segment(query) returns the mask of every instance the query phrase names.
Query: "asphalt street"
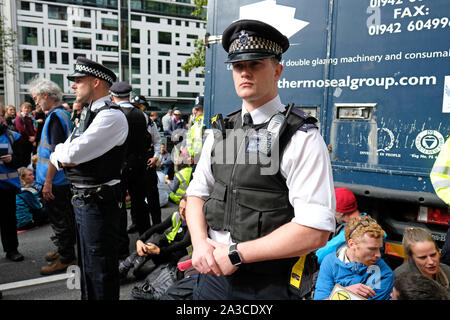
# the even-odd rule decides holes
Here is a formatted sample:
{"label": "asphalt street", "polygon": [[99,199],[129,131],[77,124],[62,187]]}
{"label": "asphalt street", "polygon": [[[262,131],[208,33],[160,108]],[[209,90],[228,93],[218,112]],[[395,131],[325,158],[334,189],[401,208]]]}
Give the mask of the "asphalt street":
{"label": "asphalt street", "polygon": [[[81,291],[77,289],[73,278],[62,278],[66,275],[70,275],[70,273],[63,273],[56,276],[44,276],[40,275],[40,267],[48,263],[43,259],[45,254],[56,249],[50,238],[53,232],[49,224],[25,232],[19,233],[19,252],[23,254],[25,258],[22,262],[13,262],[5,258],[4,251],[0,257],[0,290],[2,294],[2,300],[80,300],[81,295]],[[139,281],[134,278],[131,271],[121,285],[120,296],[120,300],[131,300],[131,290]],[[174,211],[177,210],[177,205],[170,202],[162,208],[162,221]],[[129,234],[130,242],[130,253],[135,250],[135,245],[138,233]],[[130,214],[128,214],[129,225],[131,223]],[[60,277],[59,281],[53,279]],[[26,286],[16,287],[23,284]],[[38,283],[43,281],[47,283]],[[55,281],[47,282],[49,280]]]}

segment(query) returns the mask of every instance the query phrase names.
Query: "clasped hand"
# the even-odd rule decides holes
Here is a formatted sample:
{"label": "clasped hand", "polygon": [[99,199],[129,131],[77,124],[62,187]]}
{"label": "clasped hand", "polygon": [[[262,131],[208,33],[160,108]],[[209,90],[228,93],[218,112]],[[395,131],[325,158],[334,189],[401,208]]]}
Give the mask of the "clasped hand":
{"label": "clasped hand", "polygon": [[192,256],[192,264],[200,273],[205,274],[213,274],[217,276],[226,275],[231,275],[237,270],[236,266],[232,265],[228,256],[229,249],[229,245],[227,244],[220,243],[209,238],[207,238],[204,242],[194,248]]}

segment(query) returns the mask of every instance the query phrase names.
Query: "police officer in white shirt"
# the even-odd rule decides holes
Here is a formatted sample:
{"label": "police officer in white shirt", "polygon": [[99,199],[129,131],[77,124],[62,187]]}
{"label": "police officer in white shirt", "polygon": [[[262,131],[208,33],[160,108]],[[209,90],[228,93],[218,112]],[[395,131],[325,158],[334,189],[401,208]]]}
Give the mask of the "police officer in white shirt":
{"label": "police officer in white shirt", "polygon": [[109,96],[109,88],[116,79],[116,75],[111,70],[100,64],[79,56],[76,61],[75,72],[67,78],[75,83],[71,84],[75,92],[77,102],[88,106],[84,108],[78,125],[74,130],[71,136],[62,144],[56,146],[55,151],[51,154],[50,161],[59,169],[64,168],[67,178],[72,184],[72,190],[73,194],[72,203],[74,207],[77,230],[78,263],[81,269],[81,299],[98,300],[119,300],[120,289],[118,267],[118,245],[119,223],[122,206],[120,184],[121,170],[123,165],[125,152],[125,143],[128,133],[128,124],[125,116],[118,106],[111,102]]}
{"label": "police officer in white shirt", "polygon": [[[222,44],[228,55],[227,63],[233,63],[233,78],[237,95],[243,100],[241,109],[227,116],[224,121],[219,117],[212,117],[213,133],[209,134],[204,144],[201,156],[187,193],[187,221],[193,244],[193,265],[201,273],[194,291],[194,299],[289,299],[293,297],[288,289],[291,269],[299,257],[325,245],[330,232],[335,229],[334,213],[335,203],[331,165],[327,148],[315,125],[316,120],[296,108],[287,108],[282,104],[277,91],[277,82],[282,73],[281,56],[289,47],[289,40],[273,27],[260,21],[250,20],[240,20],[231,24],[223,33]],[[251,163],[250,158],[259,160]]]}

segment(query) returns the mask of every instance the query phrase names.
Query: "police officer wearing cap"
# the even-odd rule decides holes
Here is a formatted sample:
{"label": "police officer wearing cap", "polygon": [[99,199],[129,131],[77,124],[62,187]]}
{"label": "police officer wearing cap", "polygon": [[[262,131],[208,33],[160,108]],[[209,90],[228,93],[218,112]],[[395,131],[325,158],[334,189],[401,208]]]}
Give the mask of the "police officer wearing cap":
{"label": "police officer wearing cap", "polygon": [[[236,93],[242,100],[242,108],[227,116],[223,122],[219,115],[212,120],[213,132],[206,138],[199,162],[187,192],[187,221],[193,244],[193,265],[201,274],[194,290],[194,299],[289,299],[293,296],[288,288],[292,267],[300,257],[326,244],[329,234],[335,228],[334,213],[335,204],[331,165],[327,148],[315,124],[316,120],[296,108],[287,108],[282,103],[277,91],[277,83],[282,73],[281,56],[289,47],[288,39],[273,27],[260,21],[250,20],[240,20],[231,24],[223,33],[222,43],[229,56],[227,62],[233,65],[233,77]],[[276,170],[265,170],[267,162]],[[247,161],[256,156],[257,161]]]}
{"label": "police officer wearing cap", "polygon": [[[125,204],[127,189],[131,198],[131,216],[139,216],[148,216],[145,201],[145,181],[143,177],[145,168],[145,158],[147,143],[146,116],[141,109],[134,106],[130,101],[130,94],[132,87],[126,82],[116,82],[110,87],[111,100],[121,108],[127,118],[129,129],[126,145],[127,145],[126,156],[121,178],[122,192],[122,200]],[[129,240],[127,232],[127,213],[126,206],[122,206],[122,211],[120,233],[119,257],[121,261],[129,255]],[[138,224],[143,222],[139,220]]]}
{"label": "police officer wearing cap", "polygon": [[[145,188],[148,210],[151,215],[151,224],[146,211],[145,217],[142,221],[143,223],[137,222],[136,215],[132,214],[133,224],[128,231],[130,233],[134,231],[130,229],[134,226],[140,235],[146,231],[151,225],[155,225],[161,223],[161,208],[159,199],[158,180],[156,169],[156,163],[160,157],[161,143],[160,134],[156,125],[150,117],[146,113],[147,125],[147,130],[150,135],[147,145],[146,153],[147,163],[144,175],[145,181]],[[149,108],[149,105],[144,96],[136,96],[131,100],[133,104],[141,108],[141,110],[145,110]]]}
{"label": "police officer wearing cap", "polygon": [[194,165],[193,169],[195,170],[196,163],[198,162],[202,149],[203,138],[204,128],[205,130],[204,121],[203,106],[204,100],[204,96],[198,96],[195,102],[194,109],[194,115],[195,119],[194,119],[187,135],[186,146],[188,150],[190,157],[194,159]]}
{"label": "police officer wearing cap", "polygon": [[50,161],[59,169],[64,168],[67,178],[72,184],[72,203],[74,207],[77,230],[77,245],[79,264],[81,271],[81,299],[86,300],[119,300],[120,289],[118,267],[118,240],[122,201],[120,183],[121,171],[125,156],[125,144],[128,133],[128,125],[126,117],[120,107],[112,103],[109,96],[109,88],[116,79],[115,73],[102,65],[83,57],[78,57],[75,66],[75,73],[68,77],[75,92],[77,102],[87,106],[83,110],[79,123],[69,138],[62,144],[58,144],[50,157]]}

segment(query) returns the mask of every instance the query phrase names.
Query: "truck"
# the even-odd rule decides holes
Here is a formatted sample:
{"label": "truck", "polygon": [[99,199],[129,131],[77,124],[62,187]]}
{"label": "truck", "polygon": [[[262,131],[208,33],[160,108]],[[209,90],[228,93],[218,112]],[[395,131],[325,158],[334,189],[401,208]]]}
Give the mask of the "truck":
{"label": "truck", "polygon": [[335,186],[348,188],[356,195],[359,209],[368,213],[378,221],[388,235],[385,245],[385,254],[394,264],[404,257],[401,241],[404,229],[419,226],[428,230],[441,247],[445,240],[450,218],[449,208],[435,193],[428,174],[450,131],[450,8],[449,0],[209,0],[207,16],[205,78],[205,120],[219,113],[226,115],[240,108],[241,102],[234,89],[230,65],[224,63],[227,54],[220,43],[221,35],[228,25],[237,19],[257,19],[273,25],[289,38],[291,48],[282,56],[283,72],[278,84],[279,94],[284,104],[292,103],[317,119],[320,132],[328,146]]}

